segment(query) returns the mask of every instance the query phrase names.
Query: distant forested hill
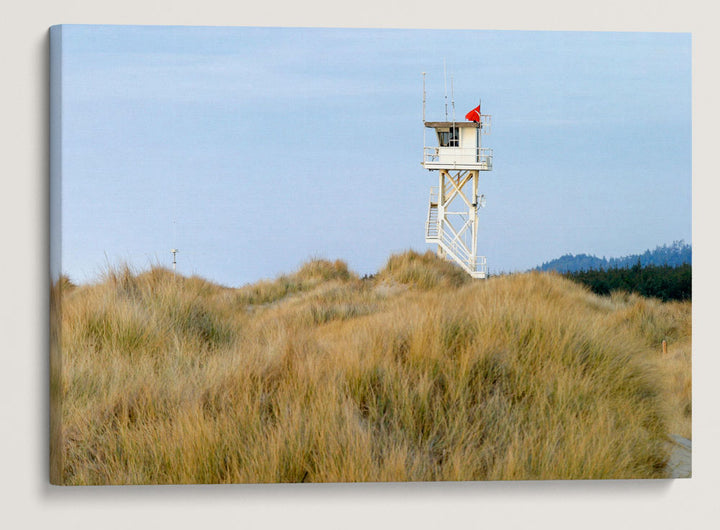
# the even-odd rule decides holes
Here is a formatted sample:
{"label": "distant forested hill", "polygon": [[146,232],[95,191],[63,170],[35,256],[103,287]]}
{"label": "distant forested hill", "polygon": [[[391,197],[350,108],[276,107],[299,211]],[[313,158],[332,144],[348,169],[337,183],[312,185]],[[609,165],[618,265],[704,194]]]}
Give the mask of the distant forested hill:
{"label": "distant forested hill", "polygon": [[642,254],[638,254],[617,258],[600,258],[594,255],[582,254],[574,255],[568,254],[544,263],[534,270],[546,271],[573,272],[617,268],[633,267],[639,263],[643,266],[663,266],[676,267],[686,264],[691,264],[691,246],[680,240],[668,245],[659,246],[652,250],[647,250]]}

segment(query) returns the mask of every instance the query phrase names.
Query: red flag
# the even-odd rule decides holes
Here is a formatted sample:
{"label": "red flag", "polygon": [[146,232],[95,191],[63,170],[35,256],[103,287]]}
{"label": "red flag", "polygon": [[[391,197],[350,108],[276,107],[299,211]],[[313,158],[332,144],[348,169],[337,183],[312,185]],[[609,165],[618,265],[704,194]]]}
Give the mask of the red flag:
{"label": "red flag", "polygon": [[480,106],[477,107],[466,114],[465,118],[470,121],[475,122],[480,122]]}

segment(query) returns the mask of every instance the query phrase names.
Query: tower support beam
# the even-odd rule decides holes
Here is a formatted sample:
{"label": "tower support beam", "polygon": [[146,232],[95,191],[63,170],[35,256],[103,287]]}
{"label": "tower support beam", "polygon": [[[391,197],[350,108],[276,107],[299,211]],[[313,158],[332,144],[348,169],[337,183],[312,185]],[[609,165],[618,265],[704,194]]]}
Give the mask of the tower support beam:
{"label": "tower support beam", "polygon": [[456,262],[474,278],[485,278],[487,274],[486,258],[477,256],[478,202],[479,170],[463,170],[439,169],[438,174],[437,200],[432,189],[426,229],[426,242],[437,243],[439,256]]}

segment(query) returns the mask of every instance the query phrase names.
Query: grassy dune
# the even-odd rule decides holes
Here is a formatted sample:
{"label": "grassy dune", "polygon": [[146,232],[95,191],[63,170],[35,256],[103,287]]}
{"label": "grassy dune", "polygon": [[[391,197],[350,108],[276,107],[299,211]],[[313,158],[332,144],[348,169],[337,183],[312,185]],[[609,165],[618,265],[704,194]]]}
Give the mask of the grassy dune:
{"label": "grassy dune", "polygon": [[[666,304],[622,293],[602,298],[557,275],[542,273],[520,274],[473,281],[454,266],[431,255],[408,253],[391,257],[384,269],[371,279],[360,279],[341,262],[311,261],[293,274],[238,289],[225,288],[194,277],[186,279],[160,267],[139,274],[125,268],[110,271],[98,285],[78,286],[63,282],[61,325],[62,365],[52,374],[63,427],[54,428],[53,481],[68,484],[100,484],[622,478],[662,477],[667,457],[666,434],[690,435],[690,304]],[[661,340],[669,340],[669,354],[662,356]]]}

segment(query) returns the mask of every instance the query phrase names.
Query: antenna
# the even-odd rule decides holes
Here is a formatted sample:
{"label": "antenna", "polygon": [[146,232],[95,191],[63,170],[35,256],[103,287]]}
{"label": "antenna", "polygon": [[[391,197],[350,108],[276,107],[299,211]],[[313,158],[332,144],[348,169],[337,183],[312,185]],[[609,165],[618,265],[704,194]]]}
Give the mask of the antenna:
{"label": "antenna", "polygon": [[426,98],[426,72],[422,72],[423,80],[423,105],[422,109],[423,115],[423,124],[424,124],[426,120],[425,116]]}
{"label": "antenna", "polygon": [[453,124],[455,121],[455,111],[454,90],[454,79],[452,75],[451,78],[451,100],[452,108]]}
{"label": "antenna", "polygon": [[445,58],[443,62],[444,64],[444,88],[445,110],[445,120],[447,123],[448,117],[447,93],[447,74],[446,63]]}
{"label": "antenna", "polygon": [[451,136],[458,136],[451,145],[459,146],[459,134],[456,129],[455,124],[455,113],[454,90],[454,78],[451,74],[451,93],[452,115],[453,127]]}
{"label": "antenna", "polygon": [[425,152],[426,142],[426,129],[425,124],[426,116],[425,112],[426,106],[426,72],[422,72],[423,80],[423,105],[422,109],[423,115],[423,149]]}

